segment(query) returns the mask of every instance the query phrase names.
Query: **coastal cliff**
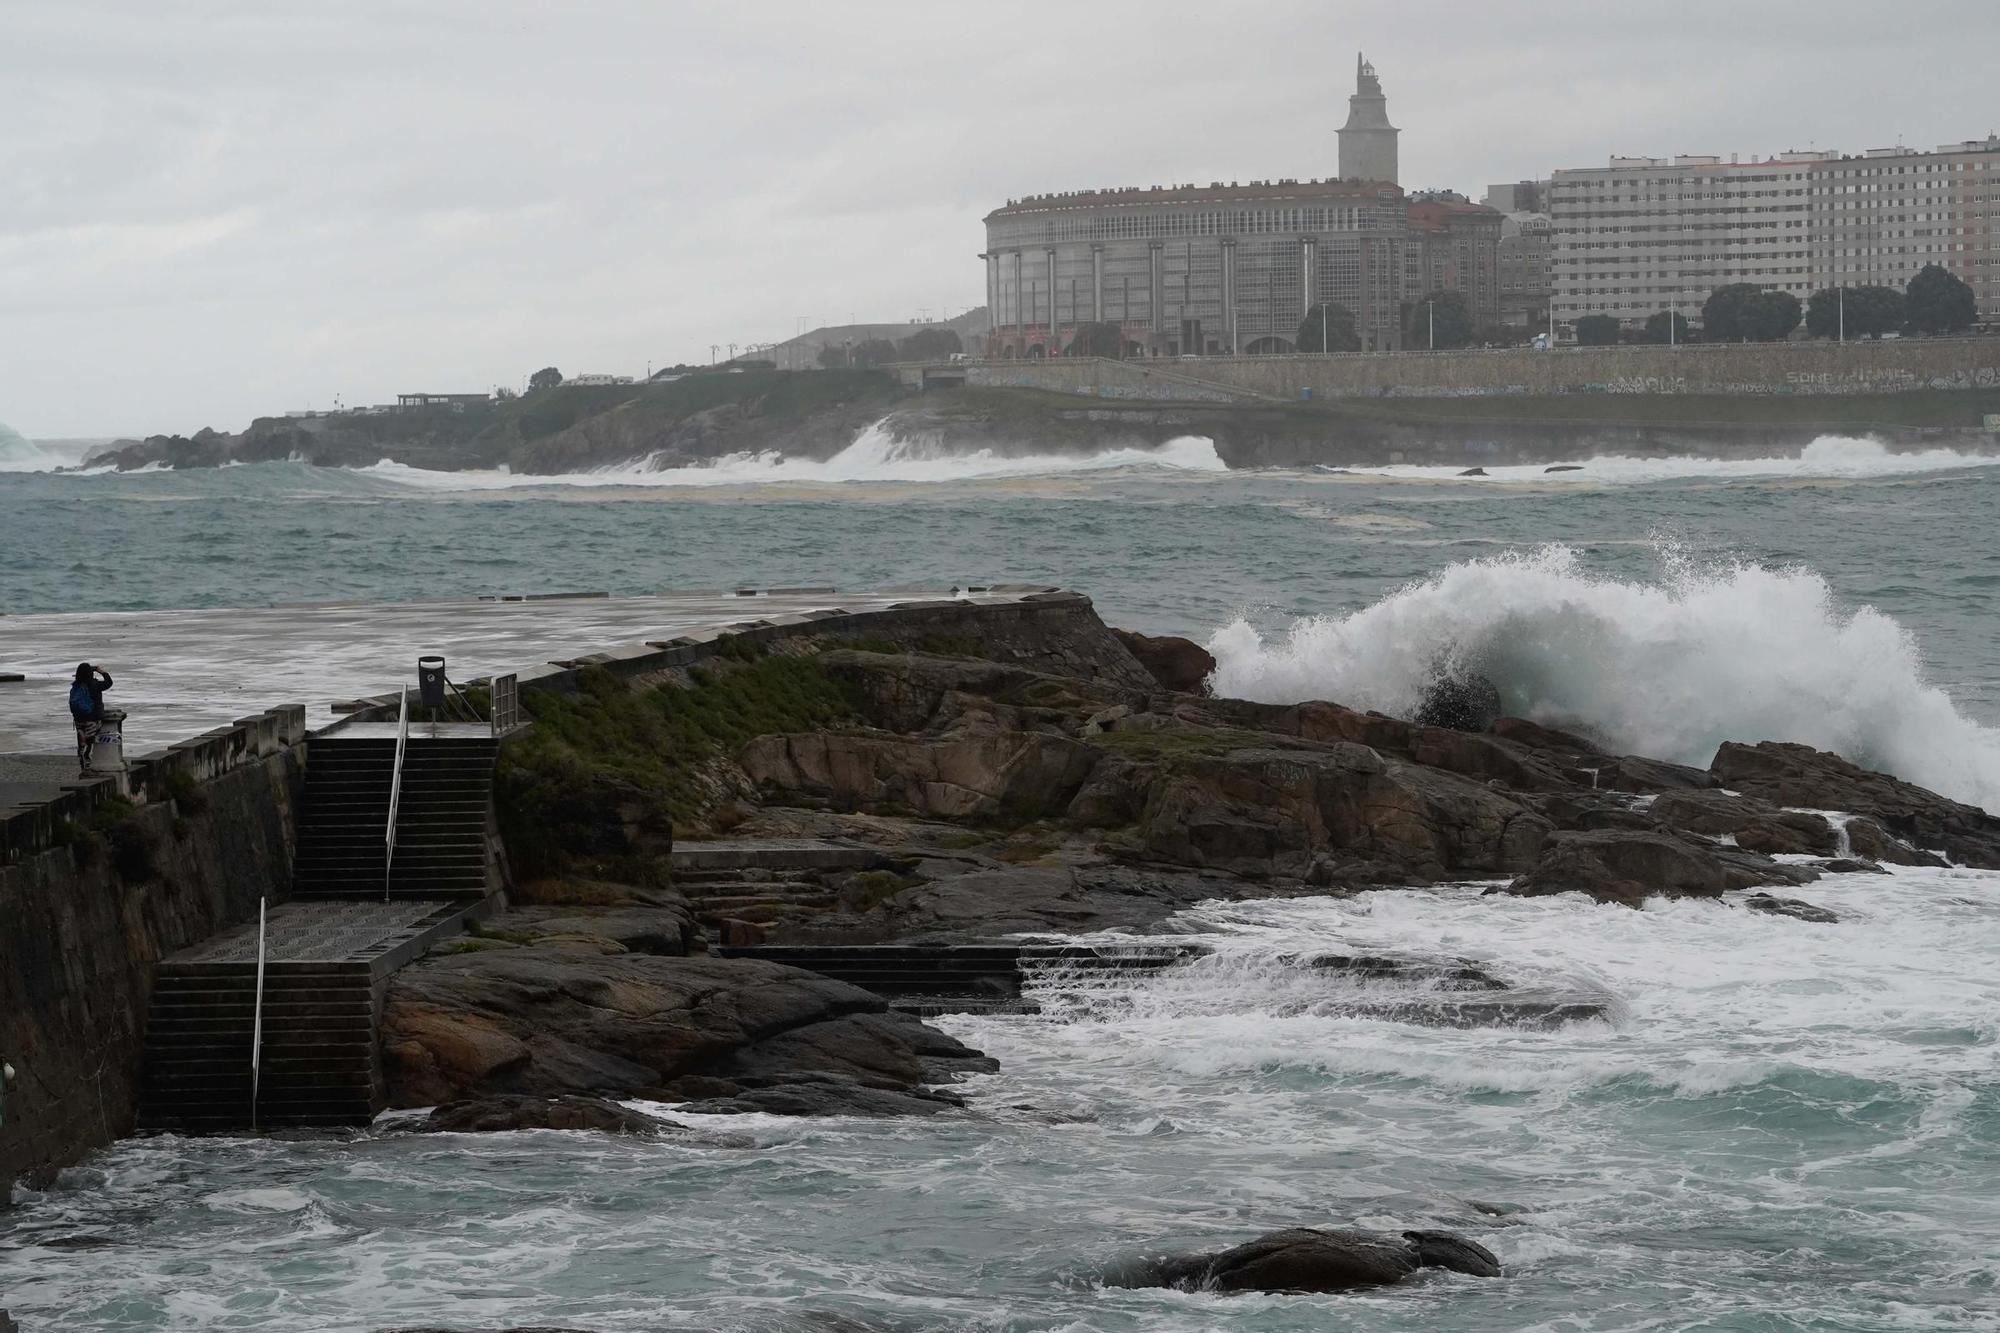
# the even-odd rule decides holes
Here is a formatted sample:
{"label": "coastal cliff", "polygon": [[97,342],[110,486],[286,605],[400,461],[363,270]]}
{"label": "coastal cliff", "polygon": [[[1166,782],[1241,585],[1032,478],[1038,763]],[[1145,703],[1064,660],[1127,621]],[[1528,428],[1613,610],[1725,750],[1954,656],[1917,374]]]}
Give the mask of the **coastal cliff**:
{"label": "coastal cliff", "polygon": [[1179,437],[1204,436],[1230,468],[1562,462],[1612,453],[1634,456],[1754,456],[1797,451],[1825,433],[1867,433],[1895,446],[1986,446],[1982,414],[2000,410],[2000,393],[1983,389],[1782,396],[1572,394],[1327,400],[1096,398],[1042,388],[978,386],[920,391],[881,371],[741,371],[689,375],[671,382],[617,386],[563,386],[521,398],[455,408],[259,419],[239,435],[213,431],[121,442],[93,457],[90,466],[194,468],[283,460],[330,467],[364,467],[385,461],[431,470],[506,469],[520,475],[559,475],[608,468],[655,470],[695,467],[746,454],[822,462],[853,446],[870,428],[922,456],[1093,454],[1121,448],[1155,449]]}

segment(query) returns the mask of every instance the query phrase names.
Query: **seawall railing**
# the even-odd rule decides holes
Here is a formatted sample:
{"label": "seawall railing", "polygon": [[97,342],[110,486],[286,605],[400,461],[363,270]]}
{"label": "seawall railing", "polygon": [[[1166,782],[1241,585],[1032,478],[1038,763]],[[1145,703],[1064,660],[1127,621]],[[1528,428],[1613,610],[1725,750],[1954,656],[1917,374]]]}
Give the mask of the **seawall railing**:
{"label": "seawall railing", "polygon": [[281,706],[136,758],[125,773],[65,787],[58,796],[36,805],[0,811],[0,864],[8,864],[60,844],[67,839],[69,826],[87,819],[108,801],[124,799],[138,806],[171,799],[195,785],[282,753],[307,739],[306,710],[303,704]]}

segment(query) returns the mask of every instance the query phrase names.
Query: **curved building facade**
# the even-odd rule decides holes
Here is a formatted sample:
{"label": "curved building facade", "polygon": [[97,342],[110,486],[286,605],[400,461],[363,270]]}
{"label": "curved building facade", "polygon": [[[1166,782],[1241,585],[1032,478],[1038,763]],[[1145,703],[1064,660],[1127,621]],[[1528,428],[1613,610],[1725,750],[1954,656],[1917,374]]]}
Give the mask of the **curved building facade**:
{"label": "curved building facade", "polygon": [[1038,358],[1067,353],[1084,323],[1116,324],[1127,356],[1248,355],[1293,352],[1305,314],[1316,303],[1333,302],[1353,312],[1364,350],[1395,350],[1401,346],[1403,304],[1439,289],[1463,292],[1478,324],[1498,323],[1497,252],[1501,214],[1453,195],[1406,196],[1397,182],[1397,139],[1374,68],[1361,58],[1347,123],[1339,132],[1340,178],[1120,189],[1039,195],[1011,201],[985,218],[989,356]]}
{"label": "curved building facade", "polygon": [[1388,182],[1285,181],[1141,188],[1035,196],[1011,202],[986,218],[986,282],[992,325],[987,354],[1004,358],[1061,355],[1084,323],[1112,323],[1122,328],[1126,355],[1232,355],[1292,351],[1305,312],[1314,302],[1333,301],[1353,311],[1366,348],[1397,346],[1408,223],[1402,190]]}

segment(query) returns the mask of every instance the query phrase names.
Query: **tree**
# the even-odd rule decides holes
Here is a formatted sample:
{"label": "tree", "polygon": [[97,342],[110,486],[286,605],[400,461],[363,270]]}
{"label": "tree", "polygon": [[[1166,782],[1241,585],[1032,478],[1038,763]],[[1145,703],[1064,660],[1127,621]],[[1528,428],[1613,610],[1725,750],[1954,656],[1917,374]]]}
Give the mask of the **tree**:
{"label": "tree", "polygon": [[1939,265],[1931,264],[1926,266],[1908,283],[1906,300],[1908,327],[1915,331],[1930,334],[1947,334],[1963,332],[1975,322],[1978,314],[1976,298],[1968,285]]}
{"label": "tree", "polygon": [[519,394],[509,386],[497,386],[494,393],[494,398],[499,401],[510,401],[518,398]]}
{"label": "tree", "polygon": [[1762,291],[1750,302],[1749,311],[1752,326],[1750,336],[1754,341],[1784,341],[1801,324],[1802,308],[1797,298],[1789,293],[1778,291]]}
{"label": "tree", "polygon": [[896,360],[897,350],[895,344],[885,339],[867,339],[853,346],[851,364],[856,367],[874,368]]}
{"label": "tree", "polygon": [[1603,314],[1593,314],[1579,318],[1575,324],[1575,338],[1578,346],[1605,346],[1614,345],[1620,340],[1621,322],[1615,317]]}
{"label": "tree", "polygon": [[1674,311],[1660,311],[1648,317],[1644,324],[1642,338],[1644,342],[1654,344],[1683,344],[1688,342],[1690,326],[1686,317]]}
{"label": "tree", "polygon": [[1301,323],[1296,341],[1296,350],[1303,353],[1340,352],[1357,352],[1362,349],[1355,313],[1339,303],[1312,304]]}
{"label": "tree", "polygon": [[1808,334],[1815,337],[1834,338],[1841,336],[1843,329],[1847,337],[1873,337],[1902,328],[1906,320],[1906,302],[1903,292],[1877,284],[1844,288],[1825,288],[1813,293],[1808,303],[1805,324]]}
{"label": "tree", "polygon": [[1123,355],[1125,341],[1121,325],[1111,322],[1088,322],[1079,326],[1065,352],[1069,356],[1085,356],[1107,358],[1117,358]]}
{"label": "tree", "polygon": [[1777,341],[1785,338],[1800,324],[1801,308],[1797,299],[1788,293],[1764,290],[1754,283],[1728,284],[1713,291],[1703,306],[1703,340],[1713,342],[1756,341]]}
{"label": "tree", "polygon": [[898,357],[903,360],[920,361],[941,360],[964,349],[958,332],[949,328],[937,326],[919,330],[900,341],[896,349]]}
{"label": "tree", "polygon": [[816,358],[818,364],[824,369],[845,368],[849,363],[848,348],[827,343],[820,349]]}
{"label": "tree", "polygon": [[559,386],[563,381],[564,377],[561,371],[552,365],[534,372],[530,377],[528,383],[529,393],[539,392]]}
{"label": "tree", "polygon": [[1437,290],[1423,299],[1406,305],[1405,348],[1442,350],[1465,347],[1472,342],[1474,324],[1468,307],[1461,293]]}

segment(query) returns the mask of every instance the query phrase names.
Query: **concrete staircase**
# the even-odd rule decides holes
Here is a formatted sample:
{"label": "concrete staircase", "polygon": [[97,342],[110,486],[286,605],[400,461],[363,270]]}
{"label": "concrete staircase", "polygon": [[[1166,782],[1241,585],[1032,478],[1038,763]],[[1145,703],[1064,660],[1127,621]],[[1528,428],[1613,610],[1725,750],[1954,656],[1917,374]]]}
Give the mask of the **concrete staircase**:
{"label": "concrete staircase", "polygon": [[795,920],[835,911],[839,895],[824,883],[822,870],[741,868],[675,872],[674,886],[687,900],[695,916],[713,938],[726,945],[753,945],[762,941],[764,928],[781,920]]}
{"label": "concrete staircase", "polygon": [[[391,896],[484,896],[488,891],[487,819],[497,741],[487,736],[426,736],[414,729],[406,747],[398,813],[396,849],[387,888]],[[384,891],[385,837],[395,753],[394,738],[334,736],[311,739],[293,882],[294,898],[382,897]]]}
{"label": "concrete staircase", "polygon": [[139,1113],[141,1130],[192,1133],[292,1127],[328,1128],[366,1125],[379,1105],[380,1085],[374,1025],[387,979],[437,941],[462,933],[467,920],[489,911],[488,902],[460,897],[424,899],[398,896],[393,902],[323,900],[283,903],[270,910],[267,923],[261,1070],[254,1122],[250,1070],[256,1003],[257,922],[246,923],[160,962],[149,1006]]}
{"label": "concrete staircase", "polygon": [[[379,1078],[374,1041],[374,990],[369,963],[281,964],[266,970],[261,1061],[255,1127],[348,1127],[368,1124],[374,1112]],[[168,963],[158,969],[148,1018],[139,1119],[140,1130],[197,1133],[246,1129],[253,1124],[250,1056],[255,1004],[255,963]]]}

